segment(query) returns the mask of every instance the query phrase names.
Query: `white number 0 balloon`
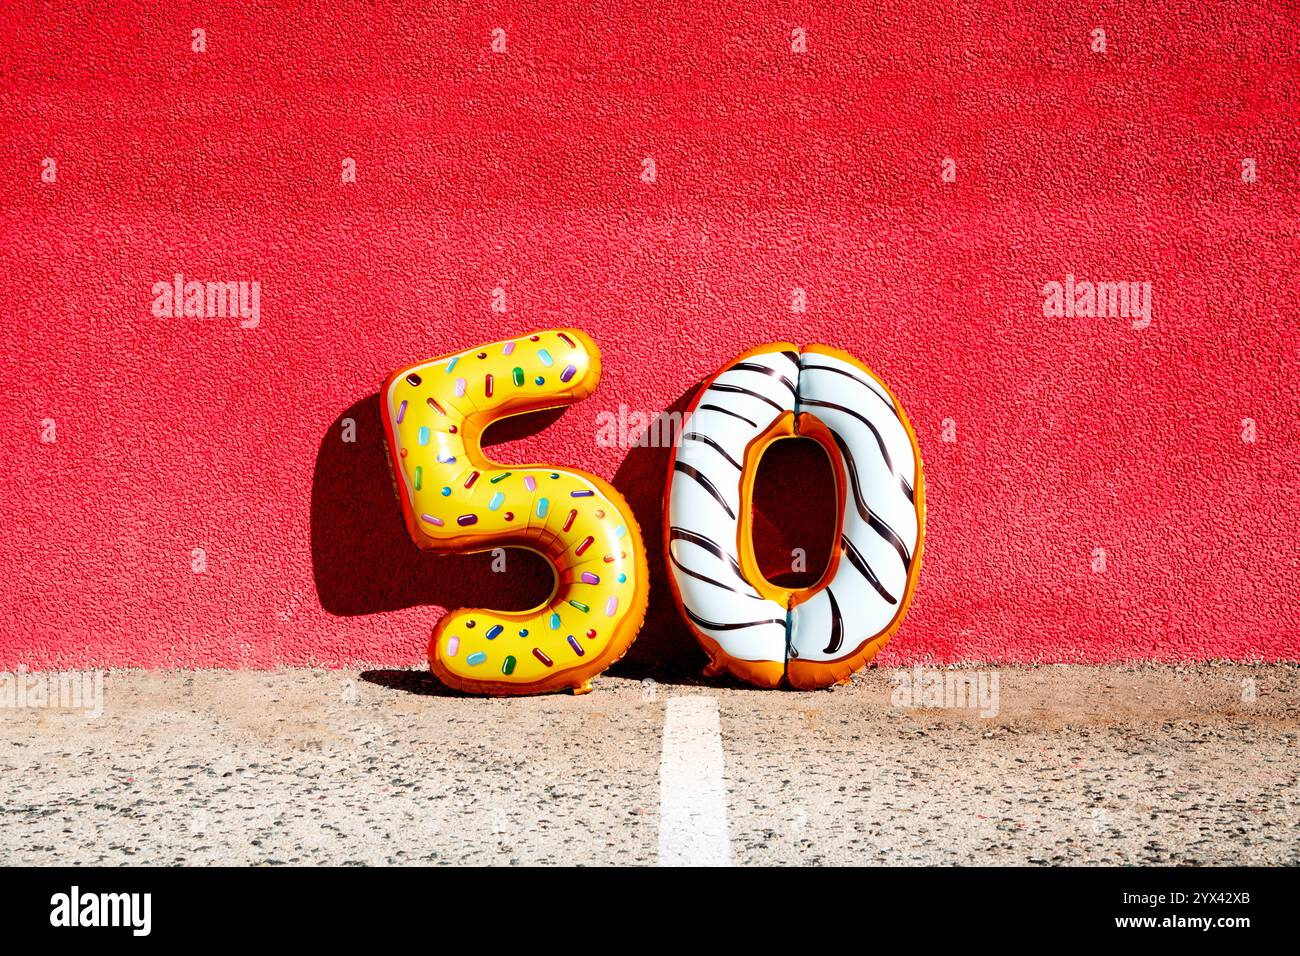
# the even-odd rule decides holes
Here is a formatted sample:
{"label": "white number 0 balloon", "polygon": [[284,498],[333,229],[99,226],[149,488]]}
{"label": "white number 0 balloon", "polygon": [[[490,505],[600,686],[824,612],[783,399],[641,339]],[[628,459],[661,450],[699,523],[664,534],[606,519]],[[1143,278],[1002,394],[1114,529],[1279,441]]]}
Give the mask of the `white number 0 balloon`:
{"label": "white number 0 balloon", "polygon": [[[712,662],[710,672],[727,671],[758,686],[810,689],[845,682],[881,650],[901,624],[915,589],[920,569],[925,513],[924,485],[917,439],[901,406],[880,379],[853,356],[828,346],[773,343],[744,352],[703,385],[687,413],[669,470],[665,547],[675,599]],[[812,438],[825,449],[835,474],[838,498],[837,539],[823,577],[811,587],[791,591],[771,583],[760,572],[753,548],[751,530],[753,482],[762,453],[775,441],[796,436]]]}

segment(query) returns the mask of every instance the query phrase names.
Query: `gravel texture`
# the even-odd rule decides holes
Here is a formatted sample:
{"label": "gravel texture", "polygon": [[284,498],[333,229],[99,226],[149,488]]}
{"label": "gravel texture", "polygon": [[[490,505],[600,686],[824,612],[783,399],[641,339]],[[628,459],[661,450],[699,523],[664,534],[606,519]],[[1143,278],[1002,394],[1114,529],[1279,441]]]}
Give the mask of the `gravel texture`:
{"label": "gravel texture", "polygon": [[849,686],[818,693],[762,692],[711,683],[657,684],[605,677],[590,695],[497,700],[455,696],[419,671],[107,672],[102,717],[32,709],[0,711],[0,859],[9,864],[501,864],[518,863],[655,864],[658,853],[659,768],[665,701],[676,694],[708,694],[720,701],[732,862],[743,864],[955,863],[1300,864],[1300,791],[1295,753],[1300,722],[1300,670],[1290,665],[1125,668],[1059,667],[954,672],[998,677],[998,713],[896,706],[896,671],[870,670]]}

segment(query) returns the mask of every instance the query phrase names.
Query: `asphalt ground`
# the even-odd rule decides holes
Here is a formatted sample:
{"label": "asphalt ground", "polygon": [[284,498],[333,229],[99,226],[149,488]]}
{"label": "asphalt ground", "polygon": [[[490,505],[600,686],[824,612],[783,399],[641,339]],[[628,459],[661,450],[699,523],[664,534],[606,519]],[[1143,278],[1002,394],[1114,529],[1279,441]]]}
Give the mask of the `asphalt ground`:
{"label": "asphalt ground", "polygon": [[1293,665],[1096,668],[1072,666],[917,671],[867,670],[849,686],[811,693],[761,691],[709,682],[668,684],[604,677],[589,695],[486,700],[454,694],[421,671],[139,672],[103,673],[101,708],[0,707],[0,859],[7,864],[797,864],[1300,864],[1300,670]]}

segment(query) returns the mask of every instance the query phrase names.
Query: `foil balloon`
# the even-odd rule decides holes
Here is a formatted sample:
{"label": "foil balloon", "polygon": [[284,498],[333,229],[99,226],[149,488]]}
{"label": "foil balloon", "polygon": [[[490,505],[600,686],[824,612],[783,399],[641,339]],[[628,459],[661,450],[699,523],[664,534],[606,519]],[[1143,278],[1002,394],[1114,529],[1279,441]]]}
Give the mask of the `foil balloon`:
{"label": "foil balloon", "polygon": [[[850,354],[824,346],[775,343],[744,352],[705,383],[691,404],[669,466],[664,549],[675,600],[711,661],[709,672],[727,671],[757,686],[811,689],[843,682],[873,658],[899,628],[916,587],[920,569],[925,513],[924,483],[917,439],[899,402],[879,378]],[[812,438],[825,450],[835,475],[838,501],[835,544],[824,575],[811,587],[787,590],[772,583],[761,574],[752,543],[752,493],[759,460],[773,442],[796,436]]]}
{"label": "foil balloon", "polygon": [[596,343],[579,330],[543,331],[450,354],[398,370],[384,384],[381,406],[399,496],[409,534],[420,548],[443,553],[468,553],[513,546],[531,549],[545,557],[554,569],[557,583],[549,600],[532,610],[510,613],[481,608],[450,610],[435,627],[429,645],[429,668],[443,683],[463,691],[486,694],[527,694],[570,688],[579,694],[590,690],[590,680],[627,652],[643,621],[648,597],[648,566],[637,523],[622,496],[597,476],[557,465],[507,465],[488,460],[480,446],[487,425],[502,418],[576,403],[593,393],[602,371]]}

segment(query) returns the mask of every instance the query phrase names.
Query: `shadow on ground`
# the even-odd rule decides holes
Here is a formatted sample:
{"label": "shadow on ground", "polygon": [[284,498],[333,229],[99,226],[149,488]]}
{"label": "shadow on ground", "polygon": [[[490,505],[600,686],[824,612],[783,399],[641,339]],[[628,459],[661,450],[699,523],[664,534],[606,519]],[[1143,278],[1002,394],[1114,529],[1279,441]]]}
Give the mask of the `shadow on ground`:
{"label": "shadow on ground", "polygon": [[359,676],[362,680],[375,685],[418,695],[436,697],[469,697],[474,696],[446,686],[436,679],[430,672],[423,670],[399,669],[374,669],[362,672]]}

